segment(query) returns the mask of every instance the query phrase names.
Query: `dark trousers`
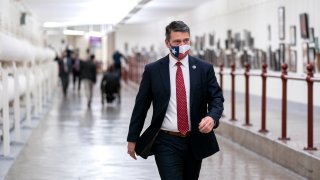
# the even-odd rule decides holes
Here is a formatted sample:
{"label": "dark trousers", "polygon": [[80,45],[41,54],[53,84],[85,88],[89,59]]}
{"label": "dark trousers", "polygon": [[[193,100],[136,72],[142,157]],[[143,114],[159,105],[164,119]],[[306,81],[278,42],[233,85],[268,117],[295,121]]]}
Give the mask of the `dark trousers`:
{"label": "dark trousers", "polygon": [[69,83],[69,75],[62,75],[64,76],[60,76],[62,87],[63,93],[65,97],[67,95],[67,91]]}
{"label": "dark trousers", "polygon": [[182,138],[184,137],[178,137],[166,134],[164,132],[160,131],[157,138],[154,143],[153,148],[154,153],[156,162],[160,176],[162,180],[198,180],[201,167],[202,160],[198,160],[194,159],[191,153],[191,149],[189,143],[190,139],[188,137]]}
{"label": "dark trousers", "polygon": [[80,90],[81,86],[81,81],[80,72],[74,71],[73,74],[73,89],[77,88],[76,87],[76,83],[78,79],[78,90]]}

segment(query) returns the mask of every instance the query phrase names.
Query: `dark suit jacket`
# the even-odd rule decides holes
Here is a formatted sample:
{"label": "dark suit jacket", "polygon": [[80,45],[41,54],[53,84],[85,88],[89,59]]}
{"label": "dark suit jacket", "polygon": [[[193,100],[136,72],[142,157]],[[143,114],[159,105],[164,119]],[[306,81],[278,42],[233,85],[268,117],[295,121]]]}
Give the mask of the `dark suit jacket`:
{"label": "dark suit jacket", "polygon": [[[136,153],[144,158],[153,154],[152,149],[145,154],[145,149],[151,147],[151,143],[155,138],[160,129],[164,119],[170,98],[169,59],[169,55],[159,60],[146,66],[137,96],[131,119],[127,140],[129,142],[136,142]],[[223,111],[223,104],[224,100],[221,89],[218,84],[215,75],[214,70],[212,65],[189,55],[190,87],[190,110],[191,130],[190,140],[193,154],[196,159],[202,159],[211,155],[219,151],[219,147],[215,135],[213,131],[207,134],[199,132],[198,126],[202,118],[209,116],[215,120],[215,128],[217,128],[219,124],[219,120]],[[153,113],[150,126],[146,129],[142,135],[140,136],[145,121],[146,115],[151,103],[153,104]]]}
{"label": "dark suit jacket", "polygon": [[70,71],[71,73],[72,63],[70,58],[67,58],[67,72],[64,67],[65,66],[64,63],[63,59],[64,59],[63,57],[62,59],[58,59],[59,71],[59,76],[62,77],[69,77]]}
{"label": "dark suit jacket", "polygon": [[81,75],[81,79],[88,79],[95,83],[96,81],[96,74],[97,74],[96,70],[96,66],[92,60],[88,60],[86,61],[81,61],[80,63]]}

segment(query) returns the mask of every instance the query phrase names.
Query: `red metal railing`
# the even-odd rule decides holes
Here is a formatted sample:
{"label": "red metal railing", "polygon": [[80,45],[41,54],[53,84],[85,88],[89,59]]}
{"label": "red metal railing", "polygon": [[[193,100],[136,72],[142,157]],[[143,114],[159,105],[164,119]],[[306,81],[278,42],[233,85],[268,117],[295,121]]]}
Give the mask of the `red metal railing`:
{"label": "red metal railing", "polygon": [[249,97],[249,80],[250,66],[247,62],[245,65],[245,75],[244,73],[245,79],[245,122],[244,126],[250,126],[253,124],[250,124],[250,117],[249,113],[250,111],[250,107],[249,102],[250,104]]}
{"label": "red metal railing", "polygon": [[287,64],[283,64],[282,67],[282,72],[281,76],[282,84],[282,129],[281,138],[280,136],[279,140],[289,140],[291,139],[287,137],[287,77],[287,71],[288,67]]}
{"label": "red metal railing", "polygon": [[[231,95],[231,101],[234,102],[235,102],[235,74],[236,76],[235,71],[235,64],[231,64],[231,90],[232,88]],[[235,103],[231,103],[231,119],[229,120],[233,121],[236,121],[235,112]]]}
{"label": "red metal railing", "polygon": [[269,131],[266,128],[266,87],[267,73],[266,75],[267,71],[267,66],[268,65],[264,64],[262,66],[262,71],[261,75],[262,79],[262,106],[261,104],[262,110],[261,125],[261,129],[258,131],[262,133],[266,133]]}
{"label": "red metal railing", "polygon": [[261,74],[250,73],[250,65],[248,64],[245,65],[245,73],[236,73],[234,64],[230,64],[231,72],[223,72],[223,65],[220,65],[220,72],[219,70],[221,88],[223,88],[222,84],[224,75],[231,75],[231,120],[235,120],[235,82],[234,80],[236,75],[244,75],[245,79],[245,126],[250,126],[250,116],[249,101],[249,80],[250,76],[261,76],[262,81],[261,110],[261,128],[258,132],[264,133],[268,132],[266,125],[266,112],[267,108],[266,103],[266,98],[267,78],[276,78],[281,79],[282,83],[282,101],[281,136],[278,140],[291,140],[287,135],[287,80],[293,80],[306,81],[308,89],[308,99],[307,106],[308,110],[307,117],[307,146],[304,150],[314,150],[318,149],[313,146],[313,82],[320,82],[320,78],[313,78],[313,64],[307,64],[307,74],[305,77],[301,77],[289,76],[287,72],[288,67],[287,63],[282,65],[282,70],[281,75],[267,74],[267,65],[262,63],[262,70]]}

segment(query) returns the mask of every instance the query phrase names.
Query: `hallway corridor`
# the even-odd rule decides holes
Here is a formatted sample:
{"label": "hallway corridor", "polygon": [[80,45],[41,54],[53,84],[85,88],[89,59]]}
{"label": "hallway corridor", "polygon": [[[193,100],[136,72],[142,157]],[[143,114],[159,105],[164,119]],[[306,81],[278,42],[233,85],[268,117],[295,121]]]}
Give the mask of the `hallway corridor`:
{"label": "hallway corridor", "polygon": [[[132,159],[127,155],[126,140],[128,125],[133,107],[136,93],[137,91],[135,87],[127,85],[123,85],[122,92],[122,102],[120,106],[115,103],[102,106],[100,97],[99,82],[95,86],[95,93],[91,109],[87,109],[86,99],[81,92],[73,91],[70,87],[68,96],[65,100],[59,92],[54,98],[52,108],[41,122],[38,127],[34,129],[28,141],[13,165],[4,180],[153,180],[160,179],[156,167],[153,156],[144,161],[141,157],[136,161]],[[218,135],[221,151],[213,156],[204,160],[201,172],[200,179],[205,180],[213,179],[222,180],[275,179],[279,180],[296,179],[305,179],[300,176],[264,158],[259,156],[232,142]]]}

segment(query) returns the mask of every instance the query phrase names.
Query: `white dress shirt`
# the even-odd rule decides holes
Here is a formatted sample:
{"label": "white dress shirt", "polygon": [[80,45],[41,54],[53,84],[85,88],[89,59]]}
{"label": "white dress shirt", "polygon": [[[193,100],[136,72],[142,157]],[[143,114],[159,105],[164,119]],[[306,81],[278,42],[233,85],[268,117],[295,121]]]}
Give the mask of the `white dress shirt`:
{"label": "white dress shirt", "polygon": [[[177,69],[176,62],[178,62],[175,58],[174,59],[170,53],[169,58],[169,63],[170,83],[170,89],[171,93],[169,102],[168,106],[163,123],[161,127],[162,131],[163,130],[178,132],[177,119],[177,113],[176,92],[176,73]],[[180,61],[182,63],[181,67],[183,75],[186,92],[187,103],[188,119],[189,131],[190,129],[191,124],[190,117],[190,76],[189,69],[188,54],[185,58]]]}

